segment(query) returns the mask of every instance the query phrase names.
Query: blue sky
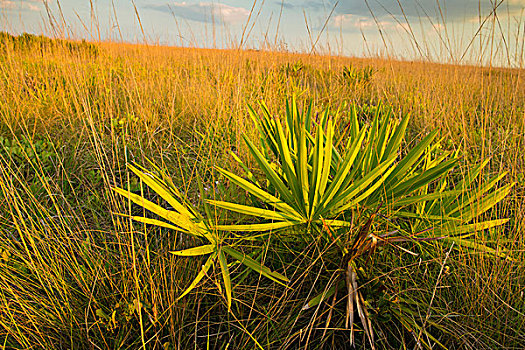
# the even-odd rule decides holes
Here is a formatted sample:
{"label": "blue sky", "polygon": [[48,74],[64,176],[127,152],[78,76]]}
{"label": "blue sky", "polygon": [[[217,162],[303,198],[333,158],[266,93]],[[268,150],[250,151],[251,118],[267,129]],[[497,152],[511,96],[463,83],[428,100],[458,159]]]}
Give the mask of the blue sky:
{"label": "blue sky", "polygon": [[[1,29],[16,33],[25,32],[53,34],[53,25],[57,34],[89,39],[107,39],[177,45],[207,47],[229,47],[242,43],[245,48],[261,48],[265,43],[296,51],[309,52],[313,51],[356,56],[387,54],[402,58],[427,58],[444,61],[459,59],[465,53],[464,62],[475,61],[482,50],[487,58],[490,52],[503,64],[519,65],[524,43],[525,0],[307,0],[267,0],[263,1],[217,0],[202,1],[142,0],[13,0],[0,0]],[[495,17],[490,17],[494,7],[494,1],[498,4]],[[142,30],[137,18],[137,12],[141,20]]]}

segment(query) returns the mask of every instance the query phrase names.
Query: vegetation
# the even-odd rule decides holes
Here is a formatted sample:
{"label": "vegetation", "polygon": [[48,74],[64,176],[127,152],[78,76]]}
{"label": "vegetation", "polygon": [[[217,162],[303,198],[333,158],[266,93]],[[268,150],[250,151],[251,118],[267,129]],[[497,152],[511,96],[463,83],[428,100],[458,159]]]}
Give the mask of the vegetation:
{"label": "vegetation", "polygon": [[[522,348],[525,344],[525,286],[524,193],[525,87],[522,70],[501,69],[268,52],[187,49],[107,43],[78,43],[41,38],[28,40],[2,33],[0,62],[0,149],[0,337],[5,348],[298,348],[345,347],[352,341],[366,347]],[[40,55],[32,52],[37,39]]]}

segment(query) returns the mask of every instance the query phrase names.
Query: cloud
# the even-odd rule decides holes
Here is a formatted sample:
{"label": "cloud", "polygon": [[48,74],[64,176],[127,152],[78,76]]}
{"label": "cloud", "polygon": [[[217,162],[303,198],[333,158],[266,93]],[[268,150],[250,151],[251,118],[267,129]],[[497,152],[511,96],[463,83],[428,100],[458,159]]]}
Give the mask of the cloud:
{"label": "cloud", "polygon": [[[348,28],[357,29],[377,28],[377,23],[373,19],[369,17],[350,14],[341,14],[335,16],[331,19],[330,26],[338,28],[341,27],[345,29],[350,29]],[[377,21],[381,27],[387,27],[392,25],[392,23],[388,21]]]}
{"label": "cloud", "polygon": [[147,7],[149,8],[168,13],[172,13],[176,16],[187,19],[200,22],[213,22],[211,21],[222,22],[231,24],[244,21],[249,16],[250,11],[242,7],[235,7],[224,4],[218,3],[203,2],[197,3],[175,2],[174,3],[163,5],[152,5]]}
{"label": "cloud", "polygon": [[296,8],[296,5],[291,4],[283,1],[276,1],[275,0],[274,5],[280,7],[282,6],[284,9],[291,10]]}
{"label": "cloud", "polygon": [[[399,1],[395,0],[349,0],[347,1],[339,1],[331,18],[328,27],[335,30],[351,31],[375,29],[379,26],[384,30],[395,29],[406,30],[404,16],[406,16],[409,23],[421,22],[430,24],[432,19],[434,30],[441,30],[441,13],[446,23],[457,22],[467,22],[477,23],[479,19],[479,9],[483,18],[491,13],[493,7],[490,0],[403,0]],[[525,10],[525,0],[505,0],[497,10],[500,18],[518,15]],[[310,6],[310,10],[315,11],[323,5],[325,10],[336,4],[336,0],[326,0]],[[293,6],[300,6],[298,3]],[[325,12],[327,17],[329,12]]]}
{"label": "cloud", "polygon": [[[372,14],[377,18],[395,17],[401,20],[405,14],[410,21],[415,20],[424,19],[428,17],[435,18],[443,16],[445,22],[463,22],[468,21],[473,18],[478,18],[481,12],[482,17],[488,16],[492,12],[494,5],[494,0],[382,0],[309,0],[305,1],[293,0],[287,0],[288,5],[296,10],[301,9],[308,11],[321,11],[327,15],[331,9],[335,6],[334,15],[348,15],[361,16],[372,18]],[[500,17],[520,15],[525,9],[525,0],[503,0],[497,10],[497,12]],[[495,2],[500,4],[499,0]]]}
{"label": "cloud", "polygon": [[341,29],[346,32],[351,32],[359,30],[365,30],[374,29],[378,28],[378,24],[382,29],[388,29],[399,28],[394,22],[387,19],[377,19],[377,23],[372,17],[350,14],[339,14],[334,16],[333,16],[328,24],[329,28],[338,30]]}
{"label": "cloud", "polygon": [[[407,0],[403,1],[391,0],[351,0],[349,1],[340,1],[337,6],[335,12],[338,14],[350,14],[370,17],[372,12],[376,17],[389,16],[387,15],[401,16],[405,15],[414,18],[443,16],[446,21],[460,21],[478,16],[480,8],[482,16],[488,15],[493,8],[493,0]],[[497,10],[502,14],[517,14],[525,8],[525,0],[506,0],[502,4]],[[331,6],[335,5],[336,0],[328,0]]]}
{"label": "cloud", "polygon": [[[303,10],[301,9],[310,10],[319,10],[326,9],[328,3],[324,2],[321,2],[317,0],[310,0],[298,1],[289,0],[285,1],[274,1],[274,5],[279,7],[282,5],[285,9],[290,10]],[[332,6],[336,3],[334,0],[334,4],[330,5]]]}
{"label": "cloud", "polygon": [[41,3],[41,1],[37,0],[0,0],[0,9],[11,10],[20,10],[39,11],[41,10],[41,6],[36,5]]}

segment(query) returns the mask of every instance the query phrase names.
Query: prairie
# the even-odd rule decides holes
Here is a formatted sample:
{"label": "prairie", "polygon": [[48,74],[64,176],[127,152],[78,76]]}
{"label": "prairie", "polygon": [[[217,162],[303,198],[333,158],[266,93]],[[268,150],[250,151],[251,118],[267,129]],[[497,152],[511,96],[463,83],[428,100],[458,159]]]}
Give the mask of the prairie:
{"label": "prairie", "polygon": [[[478,232],[470,239],[505,253],[507,258],[480,251],[437,245],[429,252],[413,242],[401,245],[415,254],[396,249],[366,260],[376,277],[395,292],[389,300],[392,310],[373,316],[378,348],[432,347],[484,349],[525,347],[525,156],[525,70],[316,55],[266,51],[183,48],[128,44],[61,41],[27,35],[0,35],[0,341],[4,348],[90,349],[283,348],[340,348],[348,345],[349,331],[344,326],[344,302],[332,313],[328,302],[315,309],[303,311],[302,306],[323,288],[316,281],[327,280],[313,245],[300,252],[293,250],[294,240],[270,249],[270,238],[252,242],[247,251],[268,252],[267,263],[278,272],[292,277],[288,293],[283,286],[231,264],[234,294],[230,313],[220,288],[220,268],[213,268],[186,297],[178,300],[206,260],[175,256],[169,252],[198,245],[199,239],[135,222],[117,213],[147,214],[111,190],[115,185],[161,203],[161,199],[126,167],[131,162],[150,168],[149,160],[169,172],[171,180],[194,206],[203,207],[198,180],[212,198],[245,203],[248,194],[234,186],[216,171],[216,165],[241,175],[243,170],[229,152],[234,152],[251,170],[257,166],[241,135],[258,142],[257,131],[248,115],[248,105],[257,109],[261,100],[276,117],[284,117],[286,101],[294,94],[300,103],[311,102],[314,114],[321,114],[325,107],[340,108],[340,128],[349,123],[352,103],[364,110],[380,105],[390,108],[395,118],[410,115],[404,147],[409,147],[436,129],[444,150],[458,153],[459,163],[455,176],[461,178],[473,166],[488,158],[488,164],[474,181],[482,186],[497,174],[507,173],[495,186],[515,183],[508,195],[484,215],[488,218],[510,218],[504,225]],[[369,346],[358,321],[356,341],[359,346]],[[370,303],[383,297],[369,292]],[[404,322],[391,315],[403,311]],[[363,111],[360,122],[370,123]]]}

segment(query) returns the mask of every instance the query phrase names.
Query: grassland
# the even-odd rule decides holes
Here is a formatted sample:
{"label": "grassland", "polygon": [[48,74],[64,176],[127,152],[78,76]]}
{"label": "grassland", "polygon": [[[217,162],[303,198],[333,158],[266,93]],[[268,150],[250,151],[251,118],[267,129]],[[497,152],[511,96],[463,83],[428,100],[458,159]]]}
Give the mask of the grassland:
{"label": "grassland", "polygon": [[460,152],[463,168],[490,157],[489,166],[479,178],[480,184],[494,174],[509,171],[499,183],[517,182],[510,195],[487,215],[511,220],[503,228],[478,233],[476,239],[497,249],[509,249],[512,260],[464,250],[415,256],[400,253],[376,258],[376,274],[412,306],[411,319],[429,331],[434,339],[385,315],[377,321],[380,345],[393,348],[418,347],[417,339],[451,348],[491,349],[496,348],[517,349],[525,347],[525,184],[525,70],[294,54],[282,52],[195,49],[104,43],[59,42],[35,37],[14,38],[3,34],[0,44],[0,342],[4,348],[119,349],[256,348],[343,347],[348,341],[348,332],[335,322],[322,338],[327,309],[300,311],[310,292],[308,283],[318,278],[318,266],[308,258],[316,254],[314,249],[295,255],[282,251],[281,257],[268,258],[275,269],[293,276],[296,271],[311,271],[306,278],[291,280],[291,292],[284,292],[279,285],[238,271],[233,314],[229,314],[216,287],[217,275],[213,273],[187,298],[176,301],[204,261],[173,256],[169,251],[197,243],[169,230],[158,230],[135,223],[114,214],[139,211],[110,190],[114,185],[152,196],[126,168],[128,161],[148,165],[147,158],[169,170],[174,183],[198,206],[197,174],[218,198],[241,202],[245,195],[218,175],[212,167],[219,164],[235,172],[241,169],[227,152],[231,150],[252,165],[241,135],[257,136],[247,112],[247,106],[263,99],[271,111],[283,114],[286,99],[296,93],[301,101],[312,101],[317,112],[329,105],[389,105],[397,115],[411,114],[408,145],[436,128],[444,139],[444,148]]}

